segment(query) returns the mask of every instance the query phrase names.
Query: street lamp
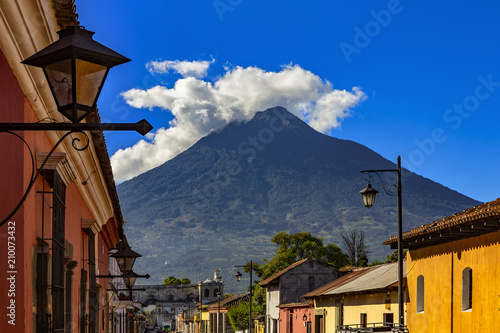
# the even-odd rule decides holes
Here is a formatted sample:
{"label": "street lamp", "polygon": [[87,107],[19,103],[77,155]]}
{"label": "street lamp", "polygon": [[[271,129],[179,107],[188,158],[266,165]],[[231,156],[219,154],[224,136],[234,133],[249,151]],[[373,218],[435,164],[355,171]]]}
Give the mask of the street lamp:
{"label": "street lamp", "polygon": [[216,294],[216,295],[218,299],[218,309],[217,326],[217,333],[220,333],[220,303],[221,295],[222,295],[220,291],[220,285],[219,283],[219,288]]}
{"label": "street lamp", "polygon": [[[379,178],[384,190],[388,195],[393,196],[397,193],[398,224],[398,296],[399,318],[399,323],[401,327],[404,326],[404,311],[403,307],[404,303],[403,298],[403,262],[402,239],[402,198],[401,169],[401,157],[398,155],[397,162],[397,169],[373,170],[362,170],[361,173],[375,173]],[[372,188],[370,181],[366,188],[358,192],[362,195],[364,204],[368,208],[373,206],[378,191]],[[386,189],[379,173],[384,172],[397,172],[397,184],[396,186],[392,184]]]}
{"label": "street lamp", "polygon": [[[250,292],[249,299],[249,333],[252,333],[253,320],[252,319],[252,286],[253,282],[252,279],[253,265],[253,261],[250,261],[250,275],[249,294]],[[240,282],[242,277],[242,273],[237,270],[236,271],[235,275],[238,282]],[[237,267],[246,267],[244,266],[234,266]]]}
{"label": "street lamp", "polygon": [[59,40],[51,44],[22,62],[24,64],[43,68],[48,83],[57,105],[58,111],[73,123],[78,123],[91,113],[97,111],[97,101],[103,85],[110,68],[130,61],[131,60],[93,40],[94,33],[79,26],[71,26],[58,32]]}
{"label": "street lamp", "polygon": [[121,271],[121,272],[126,272],[131,271],[136,259],[136,258],[141,257],[141,255],[131,249],[129,245],[124,245],[118,249],[118,251],[112,254],[111,257],[115,258],[119,267]]}
{"label": "street lamp", "polygon": [[[53,122],[21,123],[0,123],[0,132],[11,134],[23,141],[31,153],[31,149],[23,138],[12,131],[66,131],[55,144],[42,163],[38,168],[38,172],[32,175],[25,192],[20,201],[10,214],[0,222],[0,227],[11,219],[22,206],[41,172],[54,151],[65,138],[74,133],[81,133],[86,138],[86,143],[81,147],[77,147],[75,143],[81,140],[73,137],[72,145],[76,150],[81,151],[89,147],[90,137],[83,131],[100,130],[114,131],[133,130],[145,136],[153,127],[144,119],[136,123],[81,123],[87,116],[97,111],[97,101],[110,68],[131,60],[97,42],[92,39],[93,32],[78,26],[72,26],[58,32],[60,39],[21,62],[24,64],[42,68],[59,112],[71,122],[57,123]],[[33,171],[35,169],[32,155]]]}
{"label": "street lamp", "polygon": [[132,271],[132,268],[134,264],[136,259],[142,256],[131,249],[129,245],[123,239],[117,246],[118,250],[114,253],[109,256],[112,257],[116,260],[122,274],[120,275],[98,275],[95,277],[102,278],[122,278],[124,283],[126,287],[130,292],[130,296],[132,296],[133,287],[135,283],[137,278],[144,278],[149,279],[150,275],[148,274],[144,275],[140,275]]}
{"label": "street lamp", "polygon": [[366,188],[365,188],[359,192],[362,196],[365,207],[370,208],[373,206],[375,199],[377,193],[380,193],[372,187],[371,183],[368,183]]}
{"label": "street lamp", "polygon": [[192,318],[191,331],[193,333],[197,332],[196,331],[196,311],[196,307],[198,300],[197,296],[196,298],[195,296],[192,301],[194,306],[192,311],[192,315],[190,317]]}

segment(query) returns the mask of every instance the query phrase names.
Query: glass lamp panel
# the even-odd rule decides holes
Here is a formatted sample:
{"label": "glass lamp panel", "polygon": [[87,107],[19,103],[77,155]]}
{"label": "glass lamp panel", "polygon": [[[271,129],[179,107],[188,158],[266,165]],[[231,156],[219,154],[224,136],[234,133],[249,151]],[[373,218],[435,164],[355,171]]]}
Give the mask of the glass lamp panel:
{"label": "glass lamp panel", "polygon": [[93,106],[103,82],[108,67],[79,59],[76,59],[76,83],[77,87],[76,92],[76,102],[79,104],[91,107]]}
{"label": "glass lamp panel", "polygon": [[135,260],[137,258],[125,257],[115,257],[117,261],[119,267],[122,272],[131,271],[133,266],[134,266]]}
{"label": "glass lamp panel", "polygon": [[133,287],[135,283],[136,279],[136,277],[127,277],[123,278],[124,280],[124,282],[127,288],[129,288],[129,289]]}
{"label": "glass lamp panel", "polygon": [[121,272],[124,272],[125,270],[125,258],[121,257],[115,257],[116,260]]}
{"label": "glass lamp panel", "polygon": [[129,271],[133,268],[136,258],[132,258],[128,257],[129,258],[124,258],[124,269],[125,271]]}
{"label": "glass lamp panel", "polygon": [[72,80],[71,59],[67,59],[62,61],[50,64],[44,67],[45,71],[51,87],[52,92],[59,107],[65,106],[73,103],[72,92]]}
{"label": "glass lamp panel", "polygon": [[374,193],[366,193],[362,195],[363,199],[364,205],[369,208],[373,206],[374,204],[376,194]]}

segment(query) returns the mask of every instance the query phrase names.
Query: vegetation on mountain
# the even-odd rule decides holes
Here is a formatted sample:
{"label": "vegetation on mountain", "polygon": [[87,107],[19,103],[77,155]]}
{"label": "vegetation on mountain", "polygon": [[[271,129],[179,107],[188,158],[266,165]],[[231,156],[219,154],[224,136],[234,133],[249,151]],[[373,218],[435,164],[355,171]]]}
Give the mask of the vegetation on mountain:
{"label": "vegetation on mountain", "polygon": [[[244,289],[232,276],[232,267],[249,261],[273,257],[276,247],[270,241],[272,237],[282,231],[292,234],[307,232],[322,238],[325,243],[340,244],[342,231],[354,228],[366,232],[365,242],[370,249],[370,259],[380,260],[390,254],[390,249],[380,244],[397,232],[397,206],[394,197],[380,195],[374,208],[365,209],[358,191],[366,185],[359,171],[363,169],[394,169],[394,164],[367,148],[357,143],[324,135],[315,131],[305,123],[282,108],[274,108],[259,113],[250,121],[230,124],[220,131],[211,133],[180,155],[160,166],[117,186],[123,213],[126,220],[124,227],[130,245],[144,257],[137,261],[134,270],[152,276],[146,283],[159,284],[171,274],[189,277],[193,281],[201,281],[211,276],[214,269],[220,269],[225,283],[226,290],[235,291]],[[403,229],[407,230],[477,205],[475,201],[430,180],[403,169]]]}

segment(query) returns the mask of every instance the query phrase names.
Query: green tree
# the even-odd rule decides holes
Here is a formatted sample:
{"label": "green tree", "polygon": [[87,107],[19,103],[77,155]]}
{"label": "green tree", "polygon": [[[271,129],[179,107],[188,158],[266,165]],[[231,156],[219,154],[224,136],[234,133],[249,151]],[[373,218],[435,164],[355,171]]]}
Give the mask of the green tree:
{"label": "green tree", "polygon": [[253,295],[252,300],[253,300],[252,307],[252,313],[255,314],[265,314],[266,310],[266,289],[261,287],[257,285],[256,284],[253,291]]}
{"label": "green tree", "polygon": [[272,238],[272,242],[277,245],[277,251],[275,256],[269,260],[264,260],[264,264],[258,266],[255,270],[258,276],[264,279],[278,272],[299,260],[310,258],[335,265],[339,268],[346,266],[349,262],[348,258],[336,244],[328,244],[325,246],[321,237],[316,237],[308,232],[301,232],[294,234],[289,234],[283,230]]}
{"label": "green tree", "polygon": [[[386,263],[398,262],[398,250],[394,250],[392,254],[388,255],[387,258]],[[407,251],[405,248],[403,251],[403,260],[406,256]]]}
{"label": "green tree", "polygon": [[249,328],[249,302],[244,302],[230,308],[227,314],[231,325],[234,331],[241,331],[245,330]]}
{"label": "green tree", "polygon": [[[395,250],[389,255],[388,255],[386,260],[384,261],[375,261],[369,264],[369,266],[374,266],[387,263],[393,263],[398,261],[398,252],[399,251]],[[407,257],[406,256],[407,251],[405,248],[403,251],[403,258]]]}
{"label": "green tree", "polygon": [[181,284],[181,280],[172,276],[170,276],[164,280],[163,285],[179,285]]}
{"label": "green tree", "polygon": [[[277,248],[275,256],[270,259],[264,259],[263,264],[252,262],[252,266],[248,263],[244,265],[243,269],[246,273],[250,273],[251,267],[255,273],[258,278],[265,279],[282,270],[292,264],[303,259],[309,258],[335,265],[339,268],[343,267],[349,264],[349,259],[336,244],[330,244],[324,245],[322,238],[313,236],[310,232],[300,232],[293,235],[283,231],[272,237],[272,243],[276,244]],[[258,285],[259,281],[255,279],[253,288],[252,307],[252,312],[253,316],[265,314],[266,302],[266,290]],[[241,327],[236,323],[244,323],[244,328],[248,327],[248,302],[245,311],[240,308],[233,310],[233,319],[234,323],[233,328]],[[239,315],[244,316],[244,318],[238,317]]]}
{"label": "green tree", "polygon": [[164,280],[163,285],[186,285],[191,284],[191,281],[187,278],[179,279],[173,276],[170,276]]}

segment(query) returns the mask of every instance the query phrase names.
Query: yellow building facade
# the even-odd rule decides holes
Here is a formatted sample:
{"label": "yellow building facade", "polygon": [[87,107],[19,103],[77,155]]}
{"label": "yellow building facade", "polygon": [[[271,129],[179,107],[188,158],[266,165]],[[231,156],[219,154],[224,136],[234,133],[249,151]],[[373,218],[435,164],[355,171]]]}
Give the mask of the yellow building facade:
{"label": "yellow building facade", "polygon": [[398,311],[398,294],[396,290],[390,292],[359,295],[348,295],[343,298],[320,299],[316,299],[314,303],[315,311],[315,315],[323,316],[325,325],[324,333],[336,333],[339,326],[354,326],[362,324],[361,319],[362,314],[366,314],[367,325],[389,321],[397,321]]}
{"label": "yellow building facade", "polygon": [[391,263],[377,266],[360,268],[316,290],[303,296],[314,301],[315,321],[315,333],[335,333],[340,326],[349,326],[349,328],[382,326],[398,322],[398,304],[397,263]]}
{"label": "yellow building facade", "polygon": [[[407,255],[407,278],[408,288],[407,311],[407,324],[410,332],[427,333],[446,333],[497,332],[500,318],[500,199],[496,200],[412,230],[403,235],[403,246],[410,249]],[[384,243],[394,245],[394,238]]]}

